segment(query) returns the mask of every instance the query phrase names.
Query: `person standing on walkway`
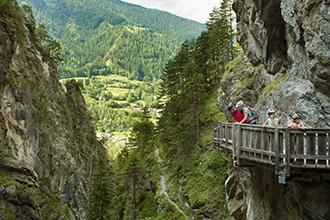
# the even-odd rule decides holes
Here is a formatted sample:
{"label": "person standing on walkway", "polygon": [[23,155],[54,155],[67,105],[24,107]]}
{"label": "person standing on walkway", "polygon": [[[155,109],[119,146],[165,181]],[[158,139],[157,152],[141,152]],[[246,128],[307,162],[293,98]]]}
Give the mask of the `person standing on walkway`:
{"label": "person standing on walkway", "polygon": [[292,123],[291,123],[286,127],[291,128],[298,128],[304,130],[305,128],[304,124],[303,123],[300,119],[300,117],[296,114],[295,113],[292,117]]}
{"label": "person standing on walkway", "polygon": [[230,112],[232,115],[235,121],[238,122],[242,121],[244,117],[244,114],[240,111],[231,103],[230,103],[227,108]]}
{"label": "person standing on walkway", "polygon": [[275,117],[275,110],[273,108],[269,108],[267,111],[268,119],[264,122],[263,127],[269,126],[270,127],[277,127],[278,125],[278,120],[279,122],[278,118]]}
{"label": "person standing on walkway", "polygon": [[[292,123],[291,123],[286,127],[291,128],[297,128],[303,130],[305,129],[305,127],[303,123],[302,121],[301,123],[300,117],[296,114],[295,113],[292,117]],[[294,154],[297,154],[297,138],[295,134],[294,139]],[[296,158],[295,157],[293,164],[297,164]]]}
{"label": "person standing on walkway", "polygon": [[256,120],[253,117],[248,107],[245,106],[242,100],[241,100],[236,103],[236,107],[239,111],[243,112],[244,116],[244,118],[238,123],[243,123],[256,124]]}

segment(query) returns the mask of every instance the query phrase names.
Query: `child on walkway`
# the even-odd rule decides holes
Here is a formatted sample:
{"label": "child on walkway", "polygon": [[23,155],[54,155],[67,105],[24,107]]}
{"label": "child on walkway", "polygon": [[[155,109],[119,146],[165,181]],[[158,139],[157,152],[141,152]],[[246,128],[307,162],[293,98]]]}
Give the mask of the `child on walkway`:
{"label": "child on walkway", "polygon": [[302,129],[306,129],[305,128],[304,124],[300,121],[300,117],[296,114],[294,114],[292,118],[293,119],[292,123],[291,123],[286,127],[291,128],[298,128],[304,130]]}
{"label": "child on walkway", "polygon": [[[305,128],[304,124],[300,121],[300,117],[296,114],[295,113],[292,117],[293,121],[286,127],[291,128],[296,128],[304,130]],[[297,154],[297,138],[295,135],[294,140],[294,154]],[[295,157],[293,164],[297,164],[296,158]]]}
{"label": "child on walkway", "polygon": [[277,127],[278,125],[278,118],[275,117],[275,110],[273,108],[269,108],[267,111],[267,114],[269,118],[264,122],[263,127],[269,126],[272,127]]}

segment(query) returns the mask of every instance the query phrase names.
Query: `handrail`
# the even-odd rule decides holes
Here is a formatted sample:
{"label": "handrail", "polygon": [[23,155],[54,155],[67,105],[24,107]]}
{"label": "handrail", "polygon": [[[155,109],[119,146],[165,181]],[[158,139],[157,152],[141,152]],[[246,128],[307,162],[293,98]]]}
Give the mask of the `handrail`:
{"label": "handrail", "polygon": [[[220,123],[214,130],[214,138],[213,142],[214,146],[219,147],[226,152],[231,153],[235,165],[242,166],[248,162],[258,163],[272,165],[275,167],[275,172],[277,175],[282,174],[284,169],[286,176],[290,176],[290,169],[293,167],[325,169],[330,169],[329,161],[330,135],[330,128],[307,128],[304,130],[282,127],[264,127],[259,125],[224,123]],[[296,145],[296,152],[294,152],[294,145]],[[295,159],[298,164],[295,164]]]}

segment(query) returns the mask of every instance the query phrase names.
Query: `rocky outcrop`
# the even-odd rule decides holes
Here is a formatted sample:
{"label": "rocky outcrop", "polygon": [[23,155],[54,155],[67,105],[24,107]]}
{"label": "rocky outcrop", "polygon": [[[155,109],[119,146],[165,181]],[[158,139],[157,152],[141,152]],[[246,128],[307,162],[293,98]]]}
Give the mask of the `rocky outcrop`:
{"label": "rocky outcrop", "polygon": [[[233,6],[237,17],[238,41],[242,47],[244,53],[234,61],[222,80],[222,92],[218,98],[218,107],[227,114],[227,119],[232,120],[226,108],[228,103],[243,100],[258,110],[260,114],[259,124],[266,120],[266,111],[270,106],[276,109],[276,115],[280,120],[280,126],[286,126],[291,120],[290,116],[297,112],[308,127],[330,127],[330,21],[330,6],[328,1],[314,0],[299,1],[295,0],[236,0]],[[315,174],[306,179],[294,177],[285,185],[278,184],[274,171],[264,170],[256,168],[233,169],[226,186],[230,214],[237,219],[329,219],[330,211],[326,204],[330,200],[329,181],[329,174]]]}
{"label": "rocky outcrop", "polygon": [[[229,70],[228,78],[223,81],[224,87],[236,89],[223,89],[221,108],[224,110],[225,103],[245,100],[251,105],[257,108],[261,114],[260,122],[266,119],[266,111],[268,107],[274,107],[283,126],[290,122],[290,115],[298,113],[307,125],[313,127],[330,127],[330,99],[329,95],[330,77],[330,41],[329,37],[330,25],[330,6],[323,1],[313,0],[306,1],[254,0],[245,1],[237,0],[233,6],[237,16],[238,41],[242,47],[249,63],[245,62],[246,68],[239,68],[239,73],[233,69]],[[251,79],[248,84],[243,85],[232,83],[233,77],[239,82],[244,80],[248,74]]]}
{"label": "rocky outcrop", "polygon": [[327,202],[330,197],[330,192],[328,188],[330,179],[330,175],[309,174],[305,176],[296,176],[286,184],[278,184],[276,175],[271,171],[258,168],[235,168],[229,177],[226,182],[226,186],[228,205],[230,215],[237,219],[262,219],[260,220],[272,219],[329,219],[330,215],[330,210]]}
{"label": "rocky outcrop", "polygon": [[0,191],[0,213],[1,219],[84,219],[86,215],[86,210],[90,184],[90,180],[92,168],[91,163],[98,145],[94,131],[90,123],[90,119],[78,84],[74,82],[67,83],[67,93],[62,87],[59,82],[57,70],[55,64],[41,55],[30,38],[28,29],[23,26],[21,14],[16,1],[7,1],[5,10],[0,7],[0,85]]}

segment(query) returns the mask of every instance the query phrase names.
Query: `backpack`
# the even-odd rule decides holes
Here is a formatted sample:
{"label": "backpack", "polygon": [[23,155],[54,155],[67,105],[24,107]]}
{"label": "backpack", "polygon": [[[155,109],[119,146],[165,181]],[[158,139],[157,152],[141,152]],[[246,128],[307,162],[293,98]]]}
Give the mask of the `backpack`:
{"label": "backpack", "polygon": [[247,108],[251,111],[250,112],[252,117],[252,120],[249,121],[256,121],[256,120],[259,116],[257,112],[254,108],[250,107]]}

